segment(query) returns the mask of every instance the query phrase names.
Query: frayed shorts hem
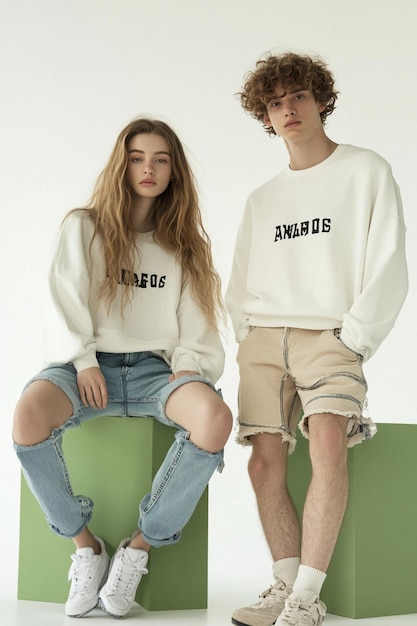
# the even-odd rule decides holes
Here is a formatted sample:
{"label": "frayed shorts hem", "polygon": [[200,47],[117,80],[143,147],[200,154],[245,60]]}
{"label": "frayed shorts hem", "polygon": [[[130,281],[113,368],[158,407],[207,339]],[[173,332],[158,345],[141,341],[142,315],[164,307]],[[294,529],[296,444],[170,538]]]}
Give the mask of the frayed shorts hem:
{"label": "frayed shorts hem", "polygon": [[[377,427],[371,418],[367,418],[363,416],[337,411],[322,410],[324,411],[316,411],[302,416],[298,424],[299,430],[306,439],[309,439],[308,426],[308,418],[312,415],[318,413],[331,413],[337,415],[345,416],[348,420],[347,427],[347,447],[350,448],[365,441],[373,438],[377,431]],[[236,442],[243,446],[252,446],[250,438],[252,436],[265,433],[281,435],[282,443],[289,443],[288,452],[289,456],[294,451],[297,443],[296,434],[291,432],[284,426],[260,425],[253,425],[238,423],[238,433],[236,437]]]}
{"label": "frayed shorts hem", "polygon": [[283,443],[289,443],[288,455],[294,451],[296,444],[296,436],[283,426],[278,427],[267,425],[255,425],[239,424],[239,430],[236,439],[237,443],[243,446],[251,446],[252,444],[250,437],[255,435],[267,433],[270,434],[277,434],[281,435]]}

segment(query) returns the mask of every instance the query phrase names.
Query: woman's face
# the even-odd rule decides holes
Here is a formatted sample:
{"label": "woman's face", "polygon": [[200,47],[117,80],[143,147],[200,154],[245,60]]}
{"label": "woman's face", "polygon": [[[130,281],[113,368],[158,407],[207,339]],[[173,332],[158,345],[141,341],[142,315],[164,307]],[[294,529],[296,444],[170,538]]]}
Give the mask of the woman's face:
{"label": "woman's face", "polygon": [[171,155],[168,144],[165,138],[160,135],[151,133],[142,133],[134,136],[127,145],[128,157],[127,178],[131,187],[136,195],[140,198],[154,199],[163,193],[167,188],[171,179],[172,171],[172,164]]}

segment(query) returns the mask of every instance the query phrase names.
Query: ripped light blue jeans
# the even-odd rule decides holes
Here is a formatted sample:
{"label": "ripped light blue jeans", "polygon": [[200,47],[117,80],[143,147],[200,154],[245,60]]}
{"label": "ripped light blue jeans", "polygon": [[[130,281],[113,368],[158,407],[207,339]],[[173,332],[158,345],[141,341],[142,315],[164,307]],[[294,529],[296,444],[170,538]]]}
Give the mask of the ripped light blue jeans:
{"label": "ripped light blue jeans", "polygon": [[89,497],[73,493],[62,449],[62,438],[66,430],[80,425],[85,421],[101,415],[121,416],[126,418],[149,416],[178,429],[174,441],[153,481],[150,493],[145,496],[141,502],[138,526],[145,540],[152,546],[163,546],[179,541],[182,529],[189,520],[214,471],[223,469],[223,451],[211,453],[195,446],[189,439],[189,433],[170,420],[165,413],[166,403],[171,393],[181,385],[195,381],[203,382],[215,389],[209,380],[198,375],[181,377],[169,383],[170,368],[162,358],[150,352],[122,354],[98,353],[97,357],[108,387],[108,405],[105,410],[83,406],[78,391],[75,370],[71,364],[47,368],[33,378],[28,384],[36,380],[49,380],[63,390],[73,404],[73,415],[59,428],[55,429],[47,440],[31,446],[14,445],[28,485],[39,503],[52,530],[57,534],[69,538],[77,536],[86,527],[92,516],[93,502]]}

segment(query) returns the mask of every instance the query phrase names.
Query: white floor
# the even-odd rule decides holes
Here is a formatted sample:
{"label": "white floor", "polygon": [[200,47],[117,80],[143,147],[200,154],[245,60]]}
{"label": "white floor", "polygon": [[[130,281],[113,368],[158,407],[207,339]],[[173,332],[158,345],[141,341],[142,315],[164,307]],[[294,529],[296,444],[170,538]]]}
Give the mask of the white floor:
{"label": "white floor", "polygon": [[[247,603],[248,598],[242,598],[232,606],[228,606],[227,602],[212,598],[209,609],[204,610],[161,612],[147,612],[136,604],[125,620],[131,622],[156,625],[185,626],[218,626],[231,624],[230,616],[232,608]],[[65,616],[63,606],[57,604],[20,601],[12,599],[6,599],[1,602],[1,618],[0,623],[5,626],[47,626],[74,625],[74,620]],[[337,616],[329,615],[325,617],[325,626],[417,626],[417,614],[412,615],[393,616],[355,620]],[[96,609],[80,622],[96,626],[110,626],[114,620],[99,609]]]}

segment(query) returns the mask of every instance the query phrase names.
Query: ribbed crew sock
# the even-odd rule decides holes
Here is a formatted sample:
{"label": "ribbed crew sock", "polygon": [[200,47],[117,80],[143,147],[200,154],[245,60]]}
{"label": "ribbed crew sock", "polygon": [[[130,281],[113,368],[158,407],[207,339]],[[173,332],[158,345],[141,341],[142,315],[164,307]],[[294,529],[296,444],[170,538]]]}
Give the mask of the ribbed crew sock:
{"label": "ribbed crew sock", "polygon": [[321,589],[327,574],[321,571],[305,565],[300,565],[299,567],[297,576],[293,586],[294,593],[304,590],[312,591],[318,596],[320,595]]}
{"label": "ribbed crew sock", "polygon": [[281,580],[288,586],[292,587],[296,579],[299,568],[300,562],[300,557],[293,557],[291,558],[281,559],[273,563],[273,575],[276,580]]}

